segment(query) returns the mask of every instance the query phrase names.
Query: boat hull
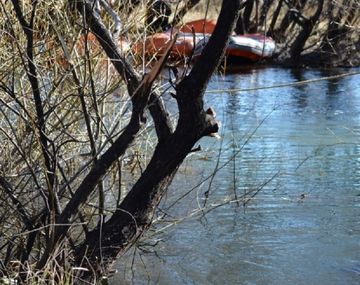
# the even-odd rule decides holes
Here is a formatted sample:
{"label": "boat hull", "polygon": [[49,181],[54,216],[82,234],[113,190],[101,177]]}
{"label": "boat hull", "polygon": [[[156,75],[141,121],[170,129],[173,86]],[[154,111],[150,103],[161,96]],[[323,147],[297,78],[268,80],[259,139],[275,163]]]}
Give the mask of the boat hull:
{"label": "boat hull", "polygon": [[[133,50],[136,55],[141,56],[145,56],[146,58],[153,57],[160,57],[164,54],[171,42],[171,40],[174,36],[174,33],[168,32],[158,33],[146,38],[145,42],[140,42],[136,44]],[[205,37],[204,34],[195,33],[197,34],[179,32],[177,35],[177,39],[172,48],[170,54],[170,58],[175,59],[188,58],[192,56],[194,50],[197,45]]]}
{"label": "boat hull", "polygon": [[[230,59],[235,62],[254,62],[265,59],[270,58],[274,54],[276,47],[275,43],[272,38],[264,36],[260,34],[248,34],[246,35],[234,35],[230,37],[228,45],[225,52],[227,59]],[[209,36],[200,41],[197,45],[194,52],[194,57],[195,59],[200,57],[203,49],[209,40]]]}
{"label": "boat hull", "polygon": [[[195,60],[200,57],[203,50],[216,26],[216,22],[202,19],[186,23],[183,27],[166,32],[158,33],[146,38],[146,40],[135,45],[134,52],[136,55],[148,57],[161,57],[167,49],[175,33],[179,34],[177,40],[173,46],[171,51],[170,58],[175,59],[194,58]],[[276,46],[272,38],[256,33],[258,34],[234,35],[230,36],[229,43],[226,49],[226,55],[228,59],[232,59],[235,61],[241,61],[254,62],[271,57],[275,51]]]}

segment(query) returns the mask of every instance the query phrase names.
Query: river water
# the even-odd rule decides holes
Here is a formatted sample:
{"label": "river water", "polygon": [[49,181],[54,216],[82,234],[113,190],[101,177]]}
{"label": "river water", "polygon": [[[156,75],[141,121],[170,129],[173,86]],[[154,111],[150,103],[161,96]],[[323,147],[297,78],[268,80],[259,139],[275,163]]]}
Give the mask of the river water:
{"label": "river water", "polygon": [[[319,285],[360,284],[360,74],[318,81],[316,79],[360,70],[337,69],[333,70],[295,70],[274,68],[244,70],[224,76],[213,76],[206,95],[206,105],[216,109],[218,119],[222,122],[221,139],[205,138],[198,142],[202,150],[191,154],[180,169],[166,198],[161,206],[162,213],[166,213],[165,219],[157,223],[144,240],[140,242],[138,248],[119,260],[116,273],[110,284],[235,284],[262,285],[314,284]],[[307,84],[283,86],[281,84],[308,80]],[[270,86],[275,87],[253,90],[248,89]]]}

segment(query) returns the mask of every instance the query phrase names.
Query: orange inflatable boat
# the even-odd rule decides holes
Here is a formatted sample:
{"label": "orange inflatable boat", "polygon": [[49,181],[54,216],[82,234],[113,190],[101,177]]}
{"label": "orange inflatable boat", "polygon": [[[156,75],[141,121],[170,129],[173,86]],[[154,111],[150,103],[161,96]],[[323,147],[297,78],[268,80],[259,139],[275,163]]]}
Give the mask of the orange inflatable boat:
{"label": "orange inflatable boat", "polygon": [[[136,55],[148,57],[157,57],[163,55],[176,31],[178,34],[178,38],[171,51],[170,57],[174,59],[184,58],[194,56],[194,58],[198,58],[214,30],[216,25],[216,21],[200,19],[202,20],[191,21],[172,31],[162,33],[158,33],[146,38],[144,42],[140,42],[136,45],[134,50]],[[234,59],[234,63],[237,59],[240,63],[242,60],[252,62],[271,57],[275,50],[275,43],[272,38],[259,34],[234,35],[230,37],[228,46],[226,50],[226,55],[228,59]]]}
{"label": "orange inflatable boat", "polygon": [[208,35],[213,33],[216,25],[216,21],[210,20],[201,19],[185,23],[184,25],[169,31],[161,33],[157,33],[148,37],[143,41],[136,44],[133,49],[135,54],[139,56],[152,57],[157,57],[162,55],[165,51],[170,43],[172,37],[176,32],[178,35],[177,40],[174,45],[171,52],[170,57],[174,59],[177,59],[191,56],[198,42]]}
{"label": "orange inflatable boat", "polygon": [[243,59],[254,62],[263,59],[268,58],[272,56],[275,50],[275,43],[272,38],[265,36],[261,34],[247,34],[241,35],[231,36],[229,42],[228,46],[226,50],[226,55],[231,59]]}
{"label": "orange inflatable boat", "polygon": [[[263,59],[270,58],[273,54],[276,47],[275,43],[271,37],[267,37],[261,34],[247,34],[243,35],[234,35],[230,36],[228,45],[225,52],[226,58],[230,63],[255,62]],[[207,43],[210,37],[206,37],[198,42],[194,52],[193,56],[195,60],[199,58],[201,54],[203,49]]]}
{"label": "orange inflatable boat", "polygon": [[[153,35],[146,38],[145,41],[137,43],[134,48],[134,53],[139,56],[152,57],[159,57],[163,55],[175,34],[169,31],[170,32],[158,33]],[[171,50],[170,58],[175,59],[185,58],[191,56],[198,42],[204,38],[204,34],[196,34],[180,32],[177,35],[177,39]]]}
{"label": "orange inflatable boat", "polygon": [[[81,57],[85,56],[86,50],[85,52],[86,47],[92,54],[98,54],[102,52],[102,48],[95,35],[91,32],[85,35],[81,35],[74,44],[74,46],[69,46],[67,47],[69,51],[73,48],[76,52],[76,56],[80,56]],[[64,53],[63,49],[59,46],[49,45],[48,49],[52,51],[53,57],[51,60],[52,64],[57,63],[64,68],[69,68],[68,59]],[[120,53],[125,53],[130,50],[130,45],[128,41],[124,38],[120,38],[117,42]],[[108,59],[107,57],[104,57],[100,60],[104,63],[106,63]]]}

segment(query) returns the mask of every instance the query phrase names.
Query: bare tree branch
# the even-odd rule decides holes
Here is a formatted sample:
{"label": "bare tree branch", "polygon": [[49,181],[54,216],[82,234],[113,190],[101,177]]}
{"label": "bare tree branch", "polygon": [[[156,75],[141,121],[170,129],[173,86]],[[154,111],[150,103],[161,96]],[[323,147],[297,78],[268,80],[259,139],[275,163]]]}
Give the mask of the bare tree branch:
{"label": "bare tree branch", "polygon": [[5,177],[1,176],[0,177],[0,185],[3,189],[6,194],[10,199],[16,208],[24,224],[29,231],[33,228],[33,224],[31,220],[30,216],[27,212],[25,207],[23,206],[21,202],[16,196],[14,193],[14,190],[11,184],[7,181]]}
{"label": "bare tree branch", "polygon": [[[139,84],[139,79],[138,79],[135,71],[127,61],[122,57],[117,45],[113,40],[110,34],[98,16],[94,12],[92,5],[86,0],[81,1],[76,1],[76,3],[79,13],[85,12],[85,15],[91,30],[94,34],[107,55],[111,60],[114,66],[119,74],[127,84],[129,93],[131,97],[133,93],[137,88]],[[169,118],[161,99],[152,91],[150,97],[151,104],[149,104],[149,109],[154,121],[159,141],[164,140],[172,133],[172,127]]]}
{"label": "bare tree branch", "polygon": [[206,84],[219,63],[240,8],[240,0],[224,0],[216,28],[199,61],[187,77],[177,86],[175,98],[178,102],[180,115],[177,127],[174,133],[165,141],[158,143],[151,160],[142,175],[120,205],[118,210],[112,215],[110,219],[89,233],[85,241],[78,248],[75,255],[79,258],[85,255],[92,266],[101,260],[103,269],[109,267],[119,253],[123,251],[139,238],[143,232],[150,226],[155,209],[163,196],[179,166],[193,147],[198,139],[207,134],[216,132],[219,127],[211,114],[207,114],[203,108],[203,96]]}
{"label": "bare tree branch", "polygon": [[27,39],[26,56],[27,56],[28,64],[26,72],[31,86],[37,114],[38,126],[40,138],[41,146],[45,163],[47,170],[46,175],[48,176],[49,186],[49,192],[51,203],[52,205],[55,200],[53,192],[54,180],[54,167],[55,167],[51,161],[50,153],[48,147],[48,139],[45,134],[45,117],[40,91],[39,82],[37,76],[37,69],[35,64],[34,51],[34,37],[33,33],[34,29],[34,21],[36,12],[37,0],[33,1],[31,14],[29,22],[27,22],[23,14],[18,0],[12,0],[13,5],[18,19],[22,27],[24,33]]}
{"label": "bare tree branch", "polygon": [[70,218],[77,213],[81,204],[85,202],[90,194],[94,189],[98,182],[111,166],[125,151],[133,141],[139,131],[144,120],[144,116],[143,112],[147,105],[153,83],[159,74],[169,55],[173,44],[176,40],[176,36],[164,55],[153,68],[150,73],[145,76],[138,88],[133,94],[132,98],[133,104],[133,112],[129,123],[123,132],[110,148],[99,158],[89,173],[82,182],[62,212],[57,221],[58,226],[56,228],[55,232],[54,243],[49,246],[41,259],[37,264],[37,268],[41,268],[45,265],[57,242],[64,238],[70,226]]}

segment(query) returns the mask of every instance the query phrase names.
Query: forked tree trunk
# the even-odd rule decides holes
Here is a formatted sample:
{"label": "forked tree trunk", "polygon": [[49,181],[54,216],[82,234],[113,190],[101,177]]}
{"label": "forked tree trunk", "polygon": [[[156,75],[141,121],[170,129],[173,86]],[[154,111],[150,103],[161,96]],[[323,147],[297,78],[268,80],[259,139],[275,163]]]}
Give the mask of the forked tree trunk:
{"label": "forked tree trunk", "polygon": [[[290,8],[286,13],[286,14],[280,24],[279,29],[276,30],[276,33],[282,35],[286,36],[285,35],[286,32],[294,21],[294,17],[293,12]],[[307,0],[296,0],[294,4],[294,8],[299,11],[301,11],[306,4]]]}
{"label": "forked tree trunk", "polygon": [[243,22],[243,27],[244,33],[248,33],[249,31],[250,26],[251,22],[251,16],[254,4],[254,0],[248,0],[246,4],[245,5],[244,11],[242,16]]}
{"label": "forked tree trunk", "polygon": [[[168,126],[166,116],[159,102],[152,98],[151,86],[162,65],[155,65],[155,70],[146,75],[142,81],[138,79],[131,67],[119,53],[117,48],[98,16],[94,13],[91,3],[85,0],[84,2],[78,1],[76,5],[81,14],[85,13],[87,23],[108,56],[112,61],[116,69],[127,84],[133,107],[131,120],[123,132],[114,143],[98,160],[73,195],[58,217],[53,240],[48,245],[43,255],[37,264],[37,269],[42,269],[61,241],[65,239],[71,224],[71,220],[78,212],[81,206],[93,192],[99,180],[136,137],[145,119],[144,108],[150,108],[151,114],[154,119],[158,137],[158,142],[151,160],[139,179],[121,203],[113,215],[87,234],[84,241],[78,246],[74,252],[75,265],[85,266],[91,269],[89,275],[82,276],[90,279],[94,277],[93,272],[98,276],[104,273],[115,260],[118,255],[126,251],[143,233],[151,224],[154,212],[181,163],[192,150],[195,143],[202,137],[217,132],[219,126],[212,113],[204,110],[203,96],[209,79],[221,60],[229,37],[232,31],[240,9],[240,0],[223,0],[222,6],[215,30],[198,61],[193,67],[190,73],[182,79],[176,88],[175,98],[179,109],[179,117],[177,127],[174,133]],[[151,105],[156,105],[155,110]]]}
{"label": "forked tree trunk", "polygon": [[175,26],[181,22],[183,18],[189,10],[190,10],[197,5],[200,1],[201,0],[187,0],[187,1],[183,7],[183,8],[179,10],[176,14],[172,23]]}
{"label": "forked tree trunk", "polygon": [[241,15],[242,14],[240,14],[237,21],[235,26],[234,31],[237,35],[243,35],[245,33],[243,19]]}
{"label": "forked tree trunk", "polygon": [[235,23],[240,6],[240,0],[224,0],[215,30],[203,52],[199,60],[194,66],[191,72],[177,85],[175,97],[179,108],[179,118],[176,130],[164,141],[157,144],[154,154],[145,171],[110,219],[88,234],[86,240],[76,250],[76,259],[83,259],[85,254],[91,268],[100,268],[96,265],[102,260],[101,268],[107,268],[114,261],[118,255],[132,245],[150,225],[155,209],[163,196],[180,164],[191,151],[195,143],[203,136],[216,132],[219,127],[213,116],[203,109],[203,97],[205,89],[211,75],[219,63],[224,52],[227,41]]}
{"label": "forked tree trunk", "polygon": [[302,27],[302,29],[293,43],[290,50],[290,57],[293,62],[297,62],[299,58],[301,53],[302,52],[306,42],[311,34],[311,33],[321,14],[323,8],[324,0],[319,0],[318,3],[317,8],[313,16],[308,19],[304,20],[304,19],[298,22]]}
{"label": "forked tree trunk", "polygon": [[278,18],[283,4],[283,0],[279,0],[278,4],[272,17],[272,18],[267,34],[269,36],[274,36],[274,29]]}

